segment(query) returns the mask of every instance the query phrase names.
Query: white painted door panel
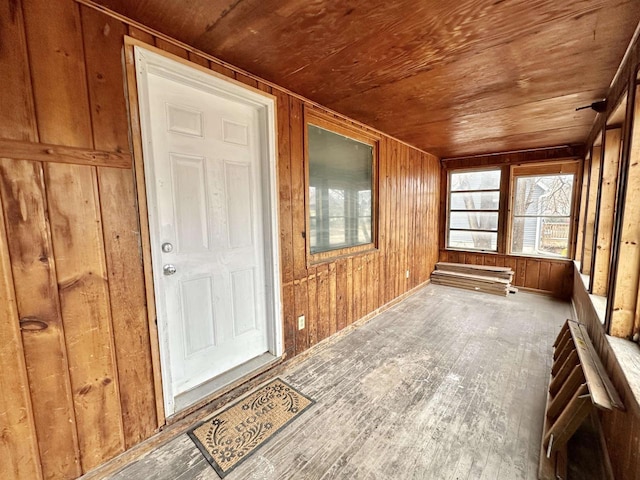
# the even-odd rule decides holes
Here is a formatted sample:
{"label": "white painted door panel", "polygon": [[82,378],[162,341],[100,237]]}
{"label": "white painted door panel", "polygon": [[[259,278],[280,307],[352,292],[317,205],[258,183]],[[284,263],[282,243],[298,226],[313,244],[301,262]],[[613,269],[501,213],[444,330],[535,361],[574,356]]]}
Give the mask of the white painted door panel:
{"label": "white painted door panel", "polygon": [[174,247],[170,253],[157,248],[153,259],[155,266],[170,264],[176,267],[175,275],[160,275],[162,297],[156,301],[166,317],[168,352],[174,397],[268,351],[265,288],[265,258],[263,234],[263,214],[260,152],[259,115],[253,107],[159,75],[148,74],[149,113],[153,156],[151,178],[155,192],[150,208],[155,210],[159,238],[151,240],[161,244],[169,243]]}

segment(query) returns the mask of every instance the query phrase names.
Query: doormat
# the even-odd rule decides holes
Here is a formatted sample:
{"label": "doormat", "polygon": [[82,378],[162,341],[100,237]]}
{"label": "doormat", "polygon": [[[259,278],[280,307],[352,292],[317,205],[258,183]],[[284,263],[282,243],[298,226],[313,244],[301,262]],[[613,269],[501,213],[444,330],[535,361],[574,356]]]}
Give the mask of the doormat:
{"label": "doormat", "polygon": [[275,379],[247,397],[231,405],[215,416],[195,426],[187,433],[205,457],[222,479],[261,446],[291,422],[315,402],[280,379]]}

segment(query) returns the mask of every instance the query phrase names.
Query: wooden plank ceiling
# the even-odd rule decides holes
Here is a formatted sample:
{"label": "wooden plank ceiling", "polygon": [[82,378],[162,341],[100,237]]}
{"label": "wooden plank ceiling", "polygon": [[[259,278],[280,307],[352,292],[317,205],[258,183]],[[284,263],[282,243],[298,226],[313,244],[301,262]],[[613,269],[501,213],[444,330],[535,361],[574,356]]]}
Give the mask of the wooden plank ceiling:
{"label": "wooden plank ceiling", "polygon": [[173,0],[96,0],[100,4],[257,75],[441,157],[448,157],[585,142],[596,113],[587,109],[576,113],[575,108],[603,98],[640,19],[639,0],[462,0],[454,2],[447,0],[381,0],[334,2],[318,0],[192,0],[186,3]]}

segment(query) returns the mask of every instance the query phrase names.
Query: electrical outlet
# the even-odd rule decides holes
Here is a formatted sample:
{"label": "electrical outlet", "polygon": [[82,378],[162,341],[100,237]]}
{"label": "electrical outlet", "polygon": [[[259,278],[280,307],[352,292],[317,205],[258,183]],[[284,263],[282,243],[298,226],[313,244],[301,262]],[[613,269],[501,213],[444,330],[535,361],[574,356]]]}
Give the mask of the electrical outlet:
{"label": "electrical outlet", "polygon": [[305,328],[305,317],[306,316],[302,315],[298,317],[298,330],[301,330]]}
{"label": "electrical outlet", "polygon": [[410,272],[407,268],[406,273],[406,277],[408,280],[410,276]]}

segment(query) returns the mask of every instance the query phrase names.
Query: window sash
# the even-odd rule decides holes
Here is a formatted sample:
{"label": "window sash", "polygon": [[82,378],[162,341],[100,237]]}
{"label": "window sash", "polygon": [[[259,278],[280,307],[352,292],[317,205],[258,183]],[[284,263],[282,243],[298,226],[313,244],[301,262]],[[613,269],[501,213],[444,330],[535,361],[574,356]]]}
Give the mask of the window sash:
{"label": "window sash", "polygon": [[[471,169],[457,169],[449,171],[447,177],[448,184],[446,226],[447,230],[446,235],[446,248],[453,249],[474,251],[497,252],[499,245],[499,231],[501,210],[500,205],[501,188],[467,188],[469,189],[452,188],[452,175],[468,173],[488,173],[499,172],[499,184],[501,184],[503,172],[501,168],[493,168]],[[470,209],[462,208],[451,208],[452,200],[452,195],[469,194],[474,193],[497,193],[498,204],[497,208],[474,208]],[[497,214],[496,229],[478,228],[469,228],[451,227],[453,213],[484,214]],[[497,235],[495,248],[489,248],[482,246],[466,246],[452,245],[451,232],[464,232]]]}

